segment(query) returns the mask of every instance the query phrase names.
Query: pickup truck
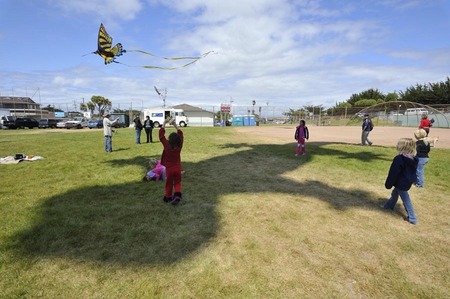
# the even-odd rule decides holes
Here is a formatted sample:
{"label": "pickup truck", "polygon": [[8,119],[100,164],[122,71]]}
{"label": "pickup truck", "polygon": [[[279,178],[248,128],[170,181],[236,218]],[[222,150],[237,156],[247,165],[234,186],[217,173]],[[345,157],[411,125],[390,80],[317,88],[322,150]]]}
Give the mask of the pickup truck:
{"label": "pickup truck", "polygon": [[3,120],[3,126],[9,129],[26,128],[26,127],[30,129],[36,128],[40,126],[39,125],[38,121],[32,118],[23,117],[15,118],[14,116],[14,119],[7,120]]}
{"label": "pickup truck", "polygon": [[88,121],[86,118],[82,117],[76,117],[74,118],[69,120],[65,123],[65,127],[68,129],[73,128],[82,129],[80,128],[88,127]]}
{"label": "pickup truck", "polygon": [[7,125],[14,123],[16,117],[7,115],[9,116],[2,115],[0,119],[0,127],[1,129],[5,128],[5,129],[9,127]]}

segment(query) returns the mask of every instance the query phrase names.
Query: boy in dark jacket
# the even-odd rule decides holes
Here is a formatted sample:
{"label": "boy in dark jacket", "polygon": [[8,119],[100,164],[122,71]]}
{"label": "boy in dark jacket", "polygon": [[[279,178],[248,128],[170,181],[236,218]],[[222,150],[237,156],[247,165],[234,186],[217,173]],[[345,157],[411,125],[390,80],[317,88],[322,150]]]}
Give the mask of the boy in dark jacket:
{"label": "boy in dark jacket", "polygon": [[416,148],[414,140],[411,138],[401,138],[397,144],[397,150],[399,154],[393,159],[385,184],[386,189],[390,189],[394,187],[392,191],[390,199],[385,204],[383,208],[393,210],[398,200],[399,195],[402,200],[408,216],[404,219],[412,224],[417,224],[417,218],[411,201],[408,192],[412,184],[416,182],[417,179],[416,172],[418,161],[415,156],[416,152]]}

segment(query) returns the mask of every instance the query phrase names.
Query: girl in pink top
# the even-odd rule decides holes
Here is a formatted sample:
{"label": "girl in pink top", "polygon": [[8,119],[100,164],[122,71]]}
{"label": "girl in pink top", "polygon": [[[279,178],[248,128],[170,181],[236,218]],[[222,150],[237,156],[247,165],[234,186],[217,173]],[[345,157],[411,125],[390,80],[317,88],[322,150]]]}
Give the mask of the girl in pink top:
{"label": "girl in pink top", "polygon": [[163,182],[166,178],[166,167],[162,165],[160,160],[152,159],[150,162],[151,166],[152,164],[152,169],[144,176],[143,181],[149,181],[153,180],[156,181],[163,180]]}
{"label": "girl in pink top", "polygon": [[306,153],[305,140],[309,140],[309,131],[305,124],[305,120],[300,120],[300,124],[296,127],[295,138],[297,141],[296,155],[294,156],[299,156],[300,154],[305,155]]}

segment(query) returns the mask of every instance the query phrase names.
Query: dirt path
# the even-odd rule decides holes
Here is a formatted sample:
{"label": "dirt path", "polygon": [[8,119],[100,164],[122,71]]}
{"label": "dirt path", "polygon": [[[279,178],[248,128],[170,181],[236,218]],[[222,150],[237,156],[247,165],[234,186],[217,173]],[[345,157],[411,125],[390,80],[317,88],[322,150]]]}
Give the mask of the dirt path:
{"label": "dirt path", "polygon": [[[354,126],[308,126],[310,133],[310,137],[309,142],[336,142],[354,144],[360,144],[361,140],[361,128]],[[253,127],[236,127],[237,131],[251,134],[269,142],[276,143],[285,143],[294,141],[295,126],[255,126]],[[406,137],[414,138],[414,132],[417,128],[407,127],[375,127],[368,137],[374,145],[389,146],[395,146],[399,138]],[[450,148],[450,129],[435,128],[431,130],[430,137],[440,137],[436,145],[437,148]]]}

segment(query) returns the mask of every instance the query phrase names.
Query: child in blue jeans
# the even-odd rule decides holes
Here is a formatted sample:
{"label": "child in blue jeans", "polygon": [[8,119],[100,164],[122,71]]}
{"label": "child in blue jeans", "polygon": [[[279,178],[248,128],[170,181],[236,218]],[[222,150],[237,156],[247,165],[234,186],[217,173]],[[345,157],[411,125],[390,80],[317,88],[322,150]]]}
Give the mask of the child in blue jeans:
{"label": "child in blue jeans", "polygon": [[420,188],[424,187],[424,179],[425,181],[424,172],[425,164],[427,164],[429,160],[430,145],[428,141],[427,139],[426,141],[427,132],[423,129],[419,129],[414,133],[416,140],[417,138],[416,145],[416,150],[417,154],[416,155],[418,159],[418,164],[416,173],[417,175],[417,180],[416,187]]}
{"label": "child in blue jeans", "polygon": [[417,224],[417,219],[408,191],[413,183],[415,183],[417,179],[416,172],[418,161],[415,156],[416,152],[416,144],[412,138],[401,138],[397,144],[398,155],[393,159],[385,184],[386,189],[390,189],[394,187],[392,191],[390,199],[384,204],[384,208],[387,209],[393,210],[400,196],[408,216],[404,219],[412,224]]}

